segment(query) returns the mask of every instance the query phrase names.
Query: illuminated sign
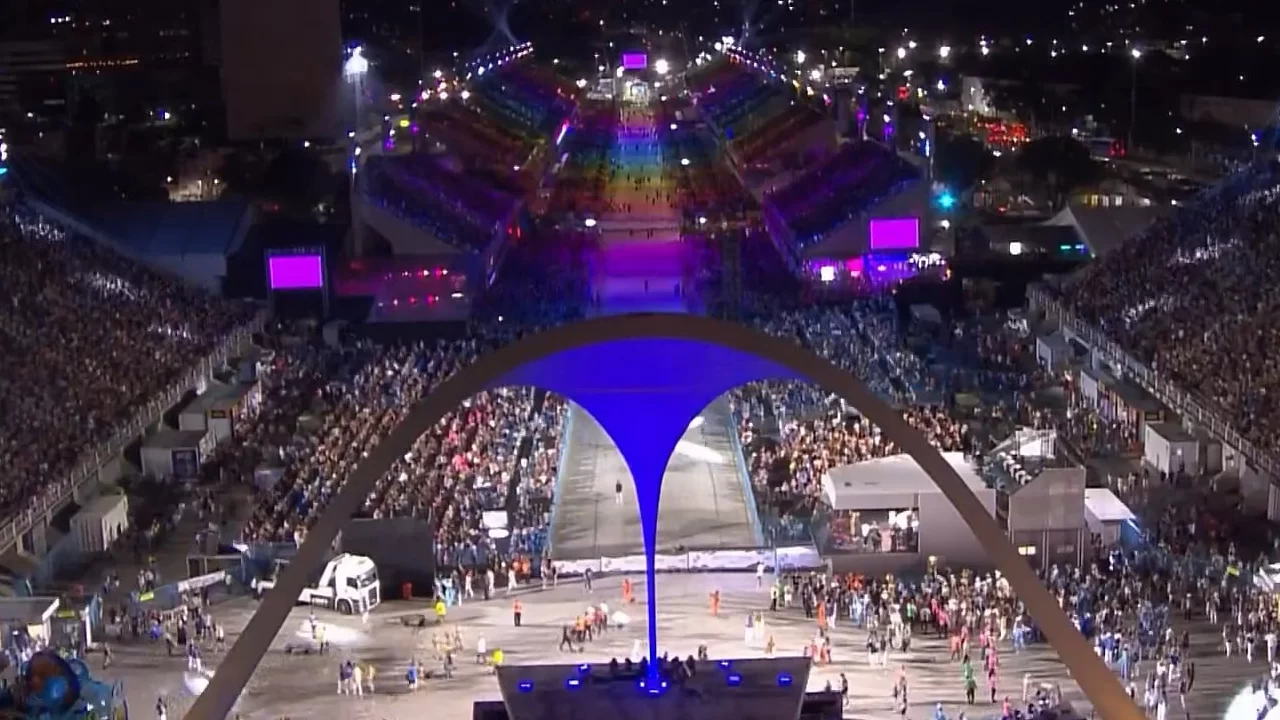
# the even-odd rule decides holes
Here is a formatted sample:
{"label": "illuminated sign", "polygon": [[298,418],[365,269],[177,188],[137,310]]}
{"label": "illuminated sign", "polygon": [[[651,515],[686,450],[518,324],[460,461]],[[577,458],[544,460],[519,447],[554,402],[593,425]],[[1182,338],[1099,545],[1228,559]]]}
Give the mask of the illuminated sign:
{"label": "illuminated sign", "polygon": [[642,52],[627,52],[622,54],[621,61],[621,65],[624,70],[636,70],[643,71],[648,67],[647,54]]}
{"label": "illuminated sign", "polygon": [[870,220],[870,249],[874,251],[885,250],[913,250],[919,248],[919,218],[878,218]]}

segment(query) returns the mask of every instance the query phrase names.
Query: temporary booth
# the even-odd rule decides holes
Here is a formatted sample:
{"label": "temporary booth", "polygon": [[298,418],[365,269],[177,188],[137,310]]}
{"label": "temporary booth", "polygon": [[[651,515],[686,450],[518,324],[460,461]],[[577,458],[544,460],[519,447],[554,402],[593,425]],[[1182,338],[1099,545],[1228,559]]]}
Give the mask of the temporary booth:
{"label": "temporary booth", "polygon": [[60,606],[60,599],[53,597],[0,598],[0,625],[3,629],[3,644],[5,648],[13,647],[15,640],[25,635],[32,640],[38,639],[48,643],[52,635],[52,620]]}
{"label": "temporary booth", "polygon": [[105,494],[96,498],[74,515],[71,522],[71,532],[78,550],[83,553],[105,553],[117,539],[127,531],[129,524],[129,508],[127,496],[123,494]]}
{"label": "temporary booth", "polygon": [[1095,363],[1095,367],[1085,368],[1080,374],[1080,390],[1082,395],[1089,400],[1104,419],[1118,422],[1140,430],[1143,425],[1164,422],[1165,408],[1161,403],[1144,390],[1108,372],[1103,364]]}
{"label": "temporary booth", "polygon": [[212,452],[214,445],[213,434],[207,430],[202,431],[196,430],[189,431],[164,429],[145,437],[141,449],[141,462],[144,475],[155,478],[190,479],[198,477],[200,465],[205,457]]}
{"label": "temporary booth", "polygon": [[1088,532],[1085,517],[1085,500],[1086,470],[1082,467],[1047,467],[1040,470],[1029,482],[1019,485],[1008,497],[1006,525],[1011,539],[1018,551],[1033,566],[1046,567],[1055,563],[1080,563],[1083,558]]}
{"label": "temporary booth", "polygon": [[1090,532],[1101,539],[1102,546],[1109,547],[1120,543],[1124,525],[1135,520],[1135,515],[1111,490],[1104,488],[1086,488],[1084,492],[1085,502],[1085,519]]}
{"label": "temporary booth", "polygon": [[261,389],[259,383],[251,383],[231,385],[211,383],[206,391],[191,401],[179,414],[179,429],[185,431],[201,431],[208,430],[213,433],[214,443],[220,443],[233,437],[237,422],[242,418],[256,414],[261,398]]}
{"label": "temporary booth", "polygon": [[[909,455],[901,454],[833,468],[822,479],[822,497],[833,510],[882,513],[915,510],[918,518],[918,554],[955,566],[983,567],[990,565],[989,556],[962,518],[929,475]],[[944,452],[943,457],[962,479],[984,508],[994,517],[996,513],[996,492],[981,479],[961,452]]]}
{"label": "temporary booth", "polygon": [[212,381],[205,386],[202,392],[178,412],[178,429],[184,431],[202,431],[208,428],[208,415],[214,403],[226,396],[234,394],[234,386]]}
{"label": "temporary booth", "polygon": [[1199,443],[1195,437],[1178,423],[1155,423],[1145,426],[1143,456],[1145,461],[1159,471],[1172,474],[1181,473],[1196,475],[1200,473]]}
{"label": "temporary booth", "polygon": [[1036,338],[1036,357],[1039,365],[1047,369],[1057,369],[1066,364],[1071,358],[1072,350],[1069,342],[1061,332],[1056,332],[1042,336]]}
{"label": "temporary booth", "polygon": [[92,646],[95,641],[94,628],[101,627],[102,617],[102,603],[100,597],[96,595],[61,599],[59,607],[50,620],[51,642],[61,646]]}

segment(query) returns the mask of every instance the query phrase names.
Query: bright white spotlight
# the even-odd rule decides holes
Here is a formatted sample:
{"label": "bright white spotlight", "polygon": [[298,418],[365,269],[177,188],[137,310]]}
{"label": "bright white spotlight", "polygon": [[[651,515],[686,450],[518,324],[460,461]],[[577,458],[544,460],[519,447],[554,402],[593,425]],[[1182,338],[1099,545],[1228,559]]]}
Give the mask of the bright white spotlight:
{"label": "bright white spotlight", "polygon": [[368,72],[370,65],[368,59],[364,56],[362,47],[356,47],[344,65],[344,74],[350,77],[362,75]]}
{"label": "bright white spotlight", "polygon": [[728,463],[724,455],[713,449],[697,443],[682,440],[677,442],[673,453],[702,463],[723,465]]}
{"label": "bright white spotlight", "polygon": [[681,165],[686,167],[690,165],[691,161],[687,158],[682,158],[680,162]]}
{"label": "bright white spotlight", "polygon": [[594,218],[586,218],[584,222],[584,226],[590,229],[596,227],[598,221]]}
{"label": "bright white spotlight", "polygon": [[655,72],[660,76],[664,76],[670,72],[670,66],[667,60],[663,59],[659,59],[655,61],[654,68]]}

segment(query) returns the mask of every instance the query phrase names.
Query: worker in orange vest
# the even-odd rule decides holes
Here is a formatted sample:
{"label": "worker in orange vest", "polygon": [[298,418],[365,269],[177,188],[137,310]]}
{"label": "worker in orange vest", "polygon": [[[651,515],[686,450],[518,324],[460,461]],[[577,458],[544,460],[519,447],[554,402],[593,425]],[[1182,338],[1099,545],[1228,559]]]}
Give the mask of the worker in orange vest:
{"label": "worker in orange vest", "polygon": [[634,600],[632,583],[630,579],[623,577],[622,590],[623,599],[626,604],[634,604]]}
{"label": "worker in orange vest", "polygon": [[522,617],[523,607],[520,600],[516,599],[513,604],[513,621],[515,627],[521,627],[522,623]]}

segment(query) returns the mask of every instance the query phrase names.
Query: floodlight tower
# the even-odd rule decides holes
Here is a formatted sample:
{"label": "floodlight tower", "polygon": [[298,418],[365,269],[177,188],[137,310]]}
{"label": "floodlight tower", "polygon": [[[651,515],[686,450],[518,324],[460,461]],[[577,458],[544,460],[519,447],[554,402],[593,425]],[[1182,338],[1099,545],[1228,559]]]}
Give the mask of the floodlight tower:
{"label": "floodlight tower", "polygon": [[356,46],[351,52],[343,67],[344,78],[351,84],[354,94],[355,118],[354,129],[359,133],[363,103],[364,80],[370,68],[370,61],[364,56],[362,47]]}
{"label": "floodlight tower", "polygon": [[360,138],[359,134],[363,109],[364,80],[371,66],[360,46],[353,49],[343,67],[344,79],[351,84],[354,95],[355,120],[348,134],[351,141],[349,151],[349,206],[351,215],[352,249],[356,257],[362,256],[365,245],[365,220],[359,210],[358,183],[358,173],[360,161]]}

